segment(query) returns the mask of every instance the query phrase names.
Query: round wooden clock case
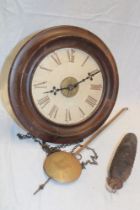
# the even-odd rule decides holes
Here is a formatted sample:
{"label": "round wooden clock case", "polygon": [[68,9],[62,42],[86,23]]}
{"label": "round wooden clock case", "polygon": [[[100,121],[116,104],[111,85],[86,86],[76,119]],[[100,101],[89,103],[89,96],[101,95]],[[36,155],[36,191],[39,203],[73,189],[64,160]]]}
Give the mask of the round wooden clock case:
{"label": "round wooden clock case", "polygon": [[113,56],[105,44],[94,34],[82,28],[71,26],[58,26],[41,31],[34,36],[22,46],[15,58],[11,66],[8,81],[8,90],[10,103],[13,111],[17,119],[26,130],[34,136],[46,141],[56,143],[74,143],[80,141],[94,132],[104,123],[112,110],[117,96],[118,88],[118,77],[117,68]]}

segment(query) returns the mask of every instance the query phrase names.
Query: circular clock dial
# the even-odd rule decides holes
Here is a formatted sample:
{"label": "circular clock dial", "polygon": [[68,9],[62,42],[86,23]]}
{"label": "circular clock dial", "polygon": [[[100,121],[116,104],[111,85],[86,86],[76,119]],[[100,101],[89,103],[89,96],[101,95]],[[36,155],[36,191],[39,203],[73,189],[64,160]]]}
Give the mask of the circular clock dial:
{"label": "circular clock dial", "polygon": [[110,51],[100,38],[99,38],[94,34],[84,29],[73,26],[59,26],[43,30],[38,33],[25,43],[18,53],[11,67],[8,82],[8,91],[10,103],[13,111],[20,124],[30,133],[34,136],[46,141],[57,143],[75,143],[90,135],[100,127],[106,120],[114,106],[118,90],[118,77],[117,68],[113,57]]}
{"label": "circular clock dial", "polygon": [[35,69],[32,80],[31,87],[32,98],[35,106],[42,116],[51,121],[58,124],[67,125],[73,125],[81,122],[89,118],[97,109],[102,100],[103,90],[103,77],[101,68],[93,57],[81,50],[76,48],[62,48],[57,50],[56,50],[44,57]]}

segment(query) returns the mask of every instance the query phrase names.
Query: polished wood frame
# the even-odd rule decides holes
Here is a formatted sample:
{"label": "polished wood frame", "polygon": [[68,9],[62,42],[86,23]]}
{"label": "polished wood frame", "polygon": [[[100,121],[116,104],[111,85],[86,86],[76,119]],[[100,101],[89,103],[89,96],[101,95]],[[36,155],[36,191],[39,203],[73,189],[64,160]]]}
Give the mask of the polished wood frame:
{"label": "polished wood frame", "polygon": [[[112,55],[110,51],[104,43],[97,36],[90,32],[84,29],[78,27],[70,26],[59,26],[51,28],[41,31],[34,36],[21,48],[16,57],[11,67],[9,76],[8,85],[8,89],[10,102],[13,110],[17,118],[24,128],[33,135],[45,141],[56,143],[72,143],[80,141],[84,138],[88,136],[98,129],[105,121],[109,115],[113,108],[117,96],[119,83],[118,80],[118,74],[116,64]],[[36,67],[43,58],[48,54],[52,52],[57,49],[64,48],[66,47],[77,48],[82,50],[86,52],[96,59],[101,68],[103,76],[104,84],[104,91],[102,97],[101,102],[95,112],[86,120],[78,124],[74,125],[62,125],[56,124],[44,118],[38,111],[35,106],[32,98],[31,89],[31,83],[32,77]]]}

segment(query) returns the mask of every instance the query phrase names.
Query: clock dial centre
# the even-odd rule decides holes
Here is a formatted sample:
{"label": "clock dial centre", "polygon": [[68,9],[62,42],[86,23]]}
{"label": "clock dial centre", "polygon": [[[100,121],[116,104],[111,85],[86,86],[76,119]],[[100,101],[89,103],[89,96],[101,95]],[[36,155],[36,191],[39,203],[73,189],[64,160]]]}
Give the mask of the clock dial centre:
{"label": "clock dial centre", "polygon": [[[102,70],[96,59],[83,50],[76,48],[62,48],[51,52],[44,57],[38,64],[34,72],[32,82],[32,97],[35,105],[39,112],[47,119],[55,123],[65,125],[75,125],[87,119],[95,112],[101,103],[104,91],[103,90],[104,85],[103,76]],[[74,49],[75,55],[75,59],[71,61],[67,55],[67,52],[73,52]],[[52,69],[52,71],[48,71],[45,69]],[[62,63],[58,62],[58,57],[61,62]],[[57,62],[54,61],[57,60]]]}
{"label": "clock dial centre", "polygon": [[61,90],[62,88],[61,93],[66,97],[72,97],[76,95],[79,89],[79,86],[76,85],[77,83],[78,82],[76,78],[72,77],[67,77],[63,80],[62,81],[60,85]]}

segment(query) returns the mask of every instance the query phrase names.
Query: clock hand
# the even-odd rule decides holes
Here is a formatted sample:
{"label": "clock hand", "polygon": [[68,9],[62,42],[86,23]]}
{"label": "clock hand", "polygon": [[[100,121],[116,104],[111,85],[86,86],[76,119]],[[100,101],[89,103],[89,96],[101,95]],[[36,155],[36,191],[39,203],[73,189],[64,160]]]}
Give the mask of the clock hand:
{"label": "clock hand", "polygon": [[78,86],[80,83],[84,82],[89,79],[92,80],[93,80],[93,78],[96,74],[100,73],[100,70],[96,70],[92,73],[93,72],[89,72],[87,77],[79,81],[73,85],[74,87],[74,88]]}
{"label": "clock hand", "polygon": [[87,77],[81,80],[74,84],[71,84],[66,87],[60,88],[55,88],[57,87],[53,86],[52,90],[48,91],[43,92],[45,93],[53,93],[54,95],[58,94],[56,93],[63,90],[67,90],[70,91],[77,87],[79,84],[84,82],[89,79],[92,80],[93,80],[93,77],[101,71],[99,70],[95,70],[91,72],[89,72]]}
{"label": "clock hand", "polygon": [[58,93],[56,92],[63,90],[68,89],[68,87],[60,88],[56,88],[54,85],[52,89],[52,90],[44,92],[45,93],[53,93],[55,95]]}

